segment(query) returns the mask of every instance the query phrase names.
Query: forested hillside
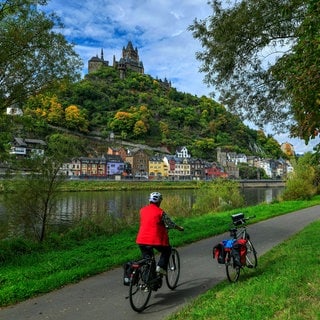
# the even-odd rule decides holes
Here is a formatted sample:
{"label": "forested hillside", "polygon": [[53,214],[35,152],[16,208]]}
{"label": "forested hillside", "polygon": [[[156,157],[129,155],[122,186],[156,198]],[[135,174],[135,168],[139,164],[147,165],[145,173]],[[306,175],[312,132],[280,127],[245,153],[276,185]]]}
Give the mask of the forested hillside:
{"label": "forested hillside", "polygon": [[24,130],[24,134],[36,134],[39,138],[52,134],[52,130],[48,131],[48,124],[68,129],[75,133],[80,132],[87,135],[99,135],[107,139],[112,131],[116,138],[147,145],[154,147],[167,147],[170,152],[174,152],[177,146],[187,146],[193,156],[214,161],[217,146],[227,150],[250,155],[277,158],[282,155],[279,144],[271,137],[266,136],[262,131],[253,130],[243,124],[239,118],[226,110],[222,105],[207,97],[199,97],[186,93],[179,92],[166,81],[154,79],[150,76],[128,71],[125,79],[120,79],[118,71],[111,67],[105,67],[94,73],[88,75],[79,82],[62,86],[57,91],[43,93],[31,98],[24,107],[24,126],[28,126],[29,130]]}

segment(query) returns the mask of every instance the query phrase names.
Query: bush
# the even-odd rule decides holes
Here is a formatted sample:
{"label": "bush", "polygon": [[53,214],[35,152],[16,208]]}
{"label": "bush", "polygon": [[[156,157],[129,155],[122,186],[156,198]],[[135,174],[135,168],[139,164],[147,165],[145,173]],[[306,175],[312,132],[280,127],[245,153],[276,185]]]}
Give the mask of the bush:
{"label": "bush", "polygon": [[296,177],[293,177],[287,181],[285,190],[284,190],[282,195],[282,199],[286,201],[293,200],[309,200],[313,197],[312,196],[316,194],[316,187],[311,183],[314,182],[309,180],[311,179],[304,179]]}
{"label": "bush", "polygon": [[237,182],[228,180],[219,179],[212,182],[204,182],[196,192],[196,200],[192,208],[194,213],[198,214],[210,212],[215,212],[226,211],[232,209],[238,208],[244,205],[244,199],[240,192],[240,187]]}
{"label": "bush", "polygon": [[282,195],[283,200],[287,201],[288,200],[308,200],[312,198],[312,196],[316,194],[317,190],[316,186],[314,185],[315,177],[315,170],[311,163],[309,154],[305,154],[298,162],[293,162],[294,171],[288,176],[288,178],[285,189]]}

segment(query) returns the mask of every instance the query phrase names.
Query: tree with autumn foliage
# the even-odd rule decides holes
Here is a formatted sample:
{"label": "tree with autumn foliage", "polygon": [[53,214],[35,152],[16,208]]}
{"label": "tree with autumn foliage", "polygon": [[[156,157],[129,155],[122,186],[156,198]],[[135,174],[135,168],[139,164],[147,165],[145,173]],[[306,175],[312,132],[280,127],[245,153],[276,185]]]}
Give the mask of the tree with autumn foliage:
{"label": "tree with autumn foliage", "polygon": [[24,107],[24,114],[27,116],[31,116],[37,119],[44,119],[49,123],[53,125],[60,125],[64,120],[64,112],[63,108],[56,95],[46,94],[39,94],[29,98]]}
{"label": "tree with autumn foliage", "polygon": [[77,130],[81,132],[87,132],[89,123],[86,117],[86,114],[84,110],[80,109],[76,106],[75,105],[71,105],[65,109],[65,119],[66,127],[70,129]]}
{"label": "tree with autumn foliage", "polygon": [[111,129],[116,132],[120,132],[122,136],[124,135],[127,137],[135,137],[135,138],[143,136],[147,134],[149,129],[149,122],[151,114],[146,106],[143,105],[139,107],[131,107],[127,112],[123,111],[118,111],[115,115],[110,124]]}

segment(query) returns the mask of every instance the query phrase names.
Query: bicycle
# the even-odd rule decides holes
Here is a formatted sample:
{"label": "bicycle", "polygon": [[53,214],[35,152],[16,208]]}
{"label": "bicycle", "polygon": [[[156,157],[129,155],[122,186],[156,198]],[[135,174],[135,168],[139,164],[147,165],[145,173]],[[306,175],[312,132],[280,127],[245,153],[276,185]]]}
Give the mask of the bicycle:
{"label": "bicycle", "polygon": [[156,291],[162,287],[163,277],[165,277],[167,285],[169,289],[174,290],[177,286],[179,280],[180,274],[180,257],[176,248],[172,248],[166,275],[156,273],[156,260],[154,255],[149,258],[142,259],[132,264],[132,270],[129,289],[129,298],[130,304],[133,310],[137,312],[142,312],[146,308],[148,303],[151,296],[152,291]]}
{"label": "bicycle", "polygon": [[[247,221],[255,217],[256,216],[245,217],[243,213],[239,213],[231,216],[232,220],[232,227],[229,231],[232,238],[233,247],[228,250],[225,250],[225,261],[226,271],[227,277],[230,282],[235,282],[239,280],[240,272],[245,266],[249,268],[256,268],[258,263],[257,256],[257,252],[254,247],[247,231]],[[240,248],[235,248],[235,244],[240,244]]]}

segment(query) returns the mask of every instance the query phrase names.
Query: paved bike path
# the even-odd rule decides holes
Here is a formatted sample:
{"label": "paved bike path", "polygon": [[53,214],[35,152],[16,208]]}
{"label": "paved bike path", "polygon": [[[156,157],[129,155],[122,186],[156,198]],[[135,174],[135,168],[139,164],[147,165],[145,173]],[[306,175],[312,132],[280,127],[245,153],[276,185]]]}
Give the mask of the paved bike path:
{"label": "paved bike path", "polygon": [[[181,275],[178,287],[173,291],[169,290],[165,283],[159,291],[153,292],[147,309],[142,313],[138,314],[131,309],[127,298],[128,292],[128,287],[122,285],[122,267],[86,279],[76,284],[69,285],[53,292],[31,299],[11,307],[0,309],[0,320],[95,320],[150,319],[154,320],[162,319],[175,312],[185,304],[226,278],[224,265],[220,265],[212,259],[212,246],[228,236],[227,232],[221,235],[197,242],[179,249],[181,260]],[[310,223],[320,218],[320,206],[315,206],[249,226],[249,233],[258,253],[258,257],[279,243],[287,239]]]}

